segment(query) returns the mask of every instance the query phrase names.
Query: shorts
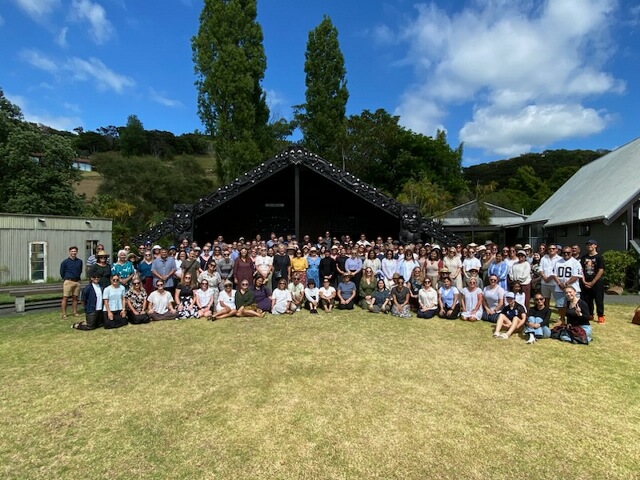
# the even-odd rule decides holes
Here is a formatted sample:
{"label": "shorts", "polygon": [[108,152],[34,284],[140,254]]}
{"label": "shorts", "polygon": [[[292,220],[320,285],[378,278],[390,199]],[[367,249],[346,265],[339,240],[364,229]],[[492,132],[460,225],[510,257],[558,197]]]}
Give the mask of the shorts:
{"label": "shorts", "polygon": [[486,321],[492,323],[497,323],[498,317],[499,319],[500,312],[497,312],[492,314],[488,314],[488,313],[483,311],[482,318],[483,321]]}
{"label": "shorts", "polygon": [[541,292],[542,296],[546,299],[548,299],[554,296],[555,289],[555,285],[546,285],[542,283],[540,284]]}
{"label": "shorts", "polygon": [[63,284],[63,297],[79,297],[80,293],[80,282],[71,280],[65,280]]}

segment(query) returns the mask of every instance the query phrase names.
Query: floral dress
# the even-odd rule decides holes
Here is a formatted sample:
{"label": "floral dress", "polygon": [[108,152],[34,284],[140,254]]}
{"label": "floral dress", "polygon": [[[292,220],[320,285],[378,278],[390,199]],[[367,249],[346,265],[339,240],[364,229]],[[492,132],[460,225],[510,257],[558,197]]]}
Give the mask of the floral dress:
{"label": "floral dress", "polygon": [[320,257],[316,255],[317,256],[308,256],[307,258],[308,268],[306,274],[306,278],[307,284],[309,280],[314,280],[316,286],[318,287],[320,286],[319,277],[319,273]]}
{"label": "floral dress", "polygon": [[179,290],[179,302],[178,307],[183,307],[178,309],[178,319],[196,318],[198,309],[196,305],[193,301],[194,297],[193,289],[188,285],[181,284],[177,287]]}

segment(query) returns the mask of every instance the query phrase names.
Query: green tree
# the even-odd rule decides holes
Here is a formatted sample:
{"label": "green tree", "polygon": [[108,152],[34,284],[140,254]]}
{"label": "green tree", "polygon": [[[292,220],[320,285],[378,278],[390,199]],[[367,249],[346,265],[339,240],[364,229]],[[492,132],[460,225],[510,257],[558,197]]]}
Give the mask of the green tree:
{"label": "green tree", "polygon": [[296,107],[296,119],[303,134],[303,144],[312,151],[339,165],[342,161],[345,137],[345,120],[346,106],[349,95],[346,84],[346,71],[343,54],[340,49],[337,30],[329,17],[325,16],[319,25],[309,33],[305,58],[305,82],[306,86],[305,103]]}
{"label": "green tree", "polygon": [[400,193],[397,198],[398,201],[405,204],[413,204],[418,205],[423,216],[432,217],[451,208],[452,195],[441,186],[433,183],[426,177],[419,180],[410,179],[403,185]]}
{"label": "green tree", "polygon": [[139,156],[149,153],[149,148],[147,140],[147,136],[142,123],[136,115],[129,115],[127,119],[127,123],[125,127],[121,129],[119,137],[120,148],[121,152],[124,156]]}
{"label": "green tree", "polygon": [[22,121],[22,114],[19,108],[6,99],[0,89],[0,173],[0,203],[4,211],[16,213],[66,215],[79,215],[83,209],[83,198],[75,194],[73,185],[80,177],[79,172],[72,167],[75,155],[70,139],[54,134],[48,134],[31,124]]}
{"label": "green tree", "polygon": [[263,46],[263,35],[261,27],[257,21],[257,0],[205,0],[201,14],[198,34],[192,38],[192,47],[198,93],[198,113],[203,124],[212,138],[218,178],[226,182],[258,164],[268,155],[272,153],[273,143],[269,124],[269,109],[266,103],[266,96],[261,85],[266,67],[266,57]]}

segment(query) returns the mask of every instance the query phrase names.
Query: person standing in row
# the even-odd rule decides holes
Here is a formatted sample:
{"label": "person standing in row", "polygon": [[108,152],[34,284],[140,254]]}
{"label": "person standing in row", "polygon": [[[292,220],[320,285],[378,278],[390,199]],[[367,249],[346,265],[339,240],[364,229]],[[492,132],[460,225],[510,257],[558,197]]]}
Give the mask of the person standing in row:
{"label": "person standing in row", "polygon": [[67,259],[63,260],[60,266],[60,275],[63,280],[63,295],[61,304],[62,318],[67,319],[67,308],[68,298],[72,297],[72,311],[74,318],[79,316],[77,310],[78,304],[78,300],[80,293],[80,281],[83,265],[82,259],[77,258],[78,250],[77,246],[73,246],[68,249],[69,255]]}
{"label": "person standing in row", "polygon": [[596,306],[597,322],[601,324],[605,323],[604,308],[604,280],[603,278],[605,265],[603,256],[597,252],[598,242],[594,239],[589,239],[586,243],[587,253],[581,257],[581,262],[583,273],[583,278],[581,282],[581,297],[585,302],[589,308],[590,320],[594,319],[594,301]]}

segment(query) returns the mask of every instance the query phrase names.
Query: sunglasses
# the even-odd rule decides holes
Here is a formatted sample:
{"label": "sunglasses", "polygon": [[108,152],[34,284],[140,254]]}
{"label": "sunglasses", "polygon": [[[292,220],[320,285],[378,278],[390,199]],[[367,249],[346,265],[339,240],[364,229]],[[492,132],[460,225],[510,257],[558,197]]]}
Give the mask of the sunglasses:
{"label": "sunglasses", "polygon": [[136,285],[140,285],[140,282],[133,282],[134,287]]}

